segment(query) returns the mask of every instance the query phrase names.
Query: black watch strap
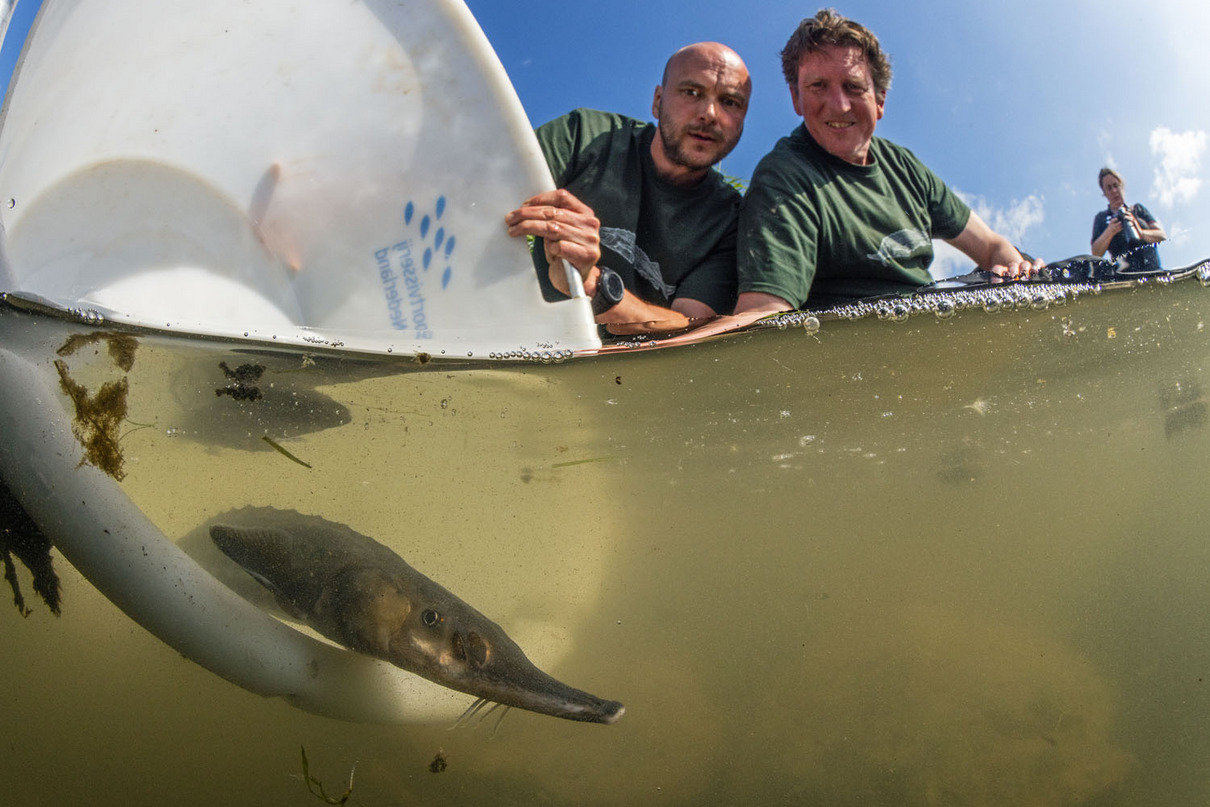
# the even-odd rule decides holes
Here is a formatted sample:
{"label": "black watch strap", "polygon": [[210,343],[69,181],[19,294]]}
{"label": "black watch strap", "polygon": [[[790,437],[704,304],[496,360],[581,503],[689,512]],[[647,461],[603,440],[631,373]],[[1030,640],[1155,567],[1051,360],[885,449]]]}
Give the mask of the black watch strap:
{"label": "black watch strap", "polygon": [[594,316],[598,316],[610,310],[622,301],[624,294],[624,283],[620,275],[615,271],[606,267],[600,267],[595,293],[592,299],[592,311]]}

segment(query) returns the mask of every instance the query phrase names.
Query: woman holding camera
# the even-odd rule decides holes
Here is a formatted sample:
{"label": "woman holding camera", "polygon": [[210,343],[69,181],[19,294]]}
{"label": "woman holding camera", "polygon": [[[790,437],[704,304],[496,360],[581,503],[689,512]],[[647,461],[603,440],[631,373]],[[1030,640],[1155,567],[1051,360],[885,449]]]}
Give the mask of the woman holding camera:
{"label": "woman holding camera", "polygon": [[1114,170],[1105,166],[1099,172],[1098,183],[1108,202],[1108,208],[1095,214],[1093,225],[1091,253],[1099,258],[1108,250],[1111,259],[1119,263],[1119,270],[1131,273],[1158,271],[1162,269],[1156,244],[1167,239],[1166,234],[1159,223],[1142,204],[1126,205],[1124,201],[1124,179]]}

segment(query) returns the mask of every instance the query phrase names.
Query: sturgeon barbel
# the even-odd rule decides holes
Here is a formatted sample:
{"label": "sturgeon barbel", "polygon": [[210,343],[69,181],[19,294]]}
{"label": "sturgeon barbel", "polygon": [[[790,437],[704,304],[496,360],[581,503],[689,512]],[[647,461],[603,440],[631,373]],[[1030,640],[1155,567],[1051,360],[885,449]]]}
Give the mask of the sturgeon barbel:
{"label": "sturgeon barbel", "polygon": [[240,524],[214,524],[208,532],[219,549],[270,590],[286,613],[309,624],[322,635],[350,649],[380,659],[446,687],[495,703],[571,720],[612,724],[622,716],[625,706],[570,687],[537,668],[498,625],[440,585],[414,569],[392,550],[348,527],[321,518],[273,508],[247,508],[236,512]]}

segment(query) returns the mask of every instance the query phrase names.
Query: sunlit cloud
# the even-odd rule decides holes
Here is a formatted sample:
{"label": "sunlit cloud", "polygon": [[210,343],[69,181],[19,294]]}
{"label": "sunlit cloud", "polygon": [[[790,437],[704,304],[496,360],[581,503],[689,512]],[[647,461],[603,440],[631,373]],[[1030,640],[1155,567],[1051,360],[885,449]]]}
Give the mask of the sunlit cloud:
{"label": "sunlit cloud", "polygon": [[[1013,243],[1022,246],[1028,230],[1043,223],[1045,219],[1044,199],[1039,195],[1033,193],[1021,200],[1015,200],[1006,207],[998,207],[983,198],[955,191],[966,204],[995,231],[1003,235]],[[951,277],[968,271],[973,268],[973,261],[963,253],[942,241],[934,241],[935,255],[930,271],[934,278]]]}
{"label": "sunlit cloud", "polygon": [[1176,222],[1171,225],[1166,225],[1167,243],[1171,246],[1179,246],[1191,242],[1194,234],[1194,230],[1184,225],[1180,222]]}
{"label": "sunlit cloud", "polygon": [[944,241],[935,240],[933,244],[934,248],[934,260],[930,267],[930,274],[935,279],[942,279],[957,276],[968,272],[974,268],[973,261],[964,254]]}
{"label": "sunlit cloud", "polygon": [[1042,196],[1032,194],[1021,200],[1015,200],[1006,208],[997,208],[982,198],[966,199],[967,203],[994,230],[1005,236],[1014,243],[1023,242],[1026,232],[1031,228],[1044,222],[1044,204]]}
{"label": "sunlit cloud", "polygon": [[1171,208],[1178,203],[1187,203],[1196,198],[1202,183],[1200,176],[1201,160],[1207,144],[1207,136],[1205,131],[1174,132],[1165,127],[1159,127],[1150,132],[1150,151],[1160,162],[1155,169],[1152,193],[1163,207]]}

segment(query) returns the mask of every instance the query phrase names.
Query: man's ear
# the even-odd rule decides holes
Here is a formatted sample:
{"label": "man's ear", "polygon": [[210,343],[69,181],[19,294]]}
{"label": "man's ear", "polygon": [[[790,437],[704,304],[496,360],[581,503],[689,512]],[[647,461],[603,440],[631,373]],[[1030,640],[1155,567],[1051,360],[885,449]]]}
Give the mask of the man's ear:
{"label": "man's ear", "polygon": [[660,103],[662,99],[662,86],[657,85],[654,90],[652,106],[652,114],[654,118],[658,120],[660,116]]}

